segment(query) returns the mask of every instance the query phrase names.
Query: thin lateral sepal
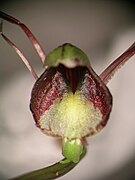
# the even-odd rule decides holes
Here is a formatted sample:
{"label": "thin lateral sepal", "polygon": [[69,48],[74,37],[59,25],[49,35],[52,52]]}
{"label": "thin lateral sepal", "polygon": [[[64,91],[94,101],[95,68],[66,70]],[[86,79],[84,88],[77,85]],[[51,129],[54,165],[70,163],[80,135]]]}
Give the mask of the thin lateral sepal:
{"label": "thin lateral sepal", "polygon": [[31,65],[27,59],[23,54],[19,48],[6,36],[2,33],[2,23],[1,21],[0,27],[0,31],[1,35],[6,42],[13,48],[22,60],[32,75],[35,79],[36,81],[38,78],[38,77],[34,69]]}
{"label": "thin lateral sepal", "polygon": [[[30,180],[28,179],[37,180],[50,180],[58,178],[66,174],[76,166],[80,161],[77,163],[70,162],[62,164],[61,161],[58,162],[52,165],[45,168],[40,169],[23,175],[12,179],[13,180]],[[85,149],[84,147],[83,152],[81,156],[81,159],[85,156],[86,152],[86,147]],[[65,159],[61,160],[64,161],[64,160]]]}
{"label": "thin lateral sepal", "polygon": [[100,75],[100,77],[105,84],[107,84],[111,78],[112,78],[116,71],[122,67],[135,53],[135,41],[125,52],[110,64]]}
{"label": "thin lateral sepal", "polygon": [[43,49],[36,38],[26,25],[21,22],[17,19],[7,14],[0,11],[0,17],[5,20],[11,23],[18,25],[20,28],[21,26],[21,28],[27,36],[30,41],[34,47],[38,55],[39,56],[42,63],[43,65],[44,63],[45,57],[46,57],[45,53]]}

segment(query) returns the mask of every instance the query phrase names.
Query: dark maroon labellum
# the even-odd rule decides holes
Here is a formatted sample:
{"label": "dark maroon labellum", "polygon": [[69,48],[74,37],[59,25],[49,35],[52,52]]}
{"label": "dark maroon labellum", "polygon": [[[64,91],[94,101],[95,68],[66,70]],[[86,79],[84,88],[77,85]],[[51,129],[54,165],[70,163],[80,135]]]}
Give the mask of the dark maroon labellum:
{"label": "dark maroon labellum", "polygon": [[[44,113],[46,111],[52,106],[55,101],[55,100],[60,101],[62,100],[63,96],[64,96],[70,92],[74,92],[78,91],[86,98],[88,102],[92,102],[94,106],[94,107],[99,109],[102,115],[102,119],[96,128],[98,132],[99,131],[106,125],[111,110],[112,104],[112,97],[108,89],[92,69],[91,67],[87,68],[88,67],[78,66],[74,68],[68,68],[61,64],[57,67],[51,67],[46,69],[45,71],[36,82],[33,88],[31,96],[30,108],[33,114],[36,123],[39,128],[40,126],[39,124],[40,118]],[[90,131],[90,135],[94,134],[93,130],[91,128]]]}

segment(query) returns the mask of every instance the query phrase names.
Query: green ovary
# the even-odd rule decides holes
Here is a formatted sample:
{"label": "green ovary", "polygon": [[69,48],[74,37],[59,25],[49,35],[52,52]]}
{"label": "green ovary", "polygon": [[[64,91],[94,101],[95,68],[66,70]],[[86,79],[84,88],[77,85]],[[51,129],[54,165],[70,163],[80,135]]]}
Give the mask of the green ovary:
{"label": "green ovary", "polygon": [[83,151],[84,147],[80,139],[69,140],[66,138],[65,137],[62,143],[62,153],[63,155],[66,159],[60,162],[64,164],[65,163],[67,163],[71,161],[75,163],[78,163],[80,159],[80,157]]}
{"label": "green ovary", "polygon": [[48,111],[46,111],[40,120],[40,124],[41,128],[50,129],[52,133],[58,135],[62,137],[65,137],[69,139],[79,139],[84,136],[89,135],[90,129],[91,127],[96,133],[96,126],[98,125],[102,118],[102,116],[99,110],[100,109],[94,108],[93,104],[87,101],[84,96],[79,93],[81,92],[76,91],[75,95],[71,92],[64,96],[60,102],[55,101],[55,102]]}

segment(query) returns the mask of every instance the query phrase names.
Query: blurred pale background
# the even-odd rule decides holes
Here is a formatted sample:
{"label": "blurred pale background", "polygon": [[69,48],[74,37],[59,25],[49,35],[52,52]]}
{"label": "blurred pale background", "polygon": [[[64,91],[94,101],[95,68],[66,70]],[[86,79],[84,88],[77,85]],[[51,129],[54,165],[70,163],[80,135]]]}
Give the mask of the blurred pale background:
{"label": "blurred pale background", "polygon": [[[78,1],[63,1],[55,0],[47,1],[40,0],[6,1],[0,2],[0,10],[14,16],[26,24],[36,36],[46,52],[47,53],[54,48],[66,42],[72,43],[84,50],[90,58],[92,66],[98,74],[113,60],[128,48],[135,40],[135,4],[130,1],[96,1]],[[0,36],[0,180],[4,180],[32,170],[38,169],[54,163],[62,158],[59,142],[55,138],[49,137],[41,133],[39,129],[35,126],[29,107],[29,103],[30,95],[34,80],[19,58],[12,49],[8,46],[4,40]],[[113,108],[109,122],[102,132],[92,138],[88,138],[88,152],[85,158],[81,161],[77,167],[65,176],[59,179],[66,180],[72,179],[76,180],[126,180],[135,179],[135,111],[134,107],[135,97],[135,56],[115,75],[108,85],[113,95],[114,99]],[[43,69],[36,54],[27,38],[17,26],[4,22],[4,33],[14,41],[23,51],[35,68],[39,75],[42,73]]]}

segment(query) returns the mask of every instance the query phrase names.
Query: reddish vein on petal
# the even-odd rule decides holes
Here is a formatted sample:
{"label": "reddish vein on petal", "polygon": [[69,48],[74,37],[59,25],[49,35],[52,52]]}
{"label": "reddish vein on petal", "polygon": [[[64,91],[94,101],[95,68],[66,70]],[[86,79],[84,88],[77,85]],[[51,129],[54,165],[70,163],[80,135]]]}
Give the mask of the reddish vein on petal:
{"label": "reddish vein on petal", "polygon": [[83,66],[78,66],[74,68],[68,68],[63,65],[59,65],[57,69],[59,70],[57,71],[60,71],[66,79],[70,86],[73,93],[73,95],[76,91],[80,81],[83,76],[84,73],[86,68],[82,67]]}

